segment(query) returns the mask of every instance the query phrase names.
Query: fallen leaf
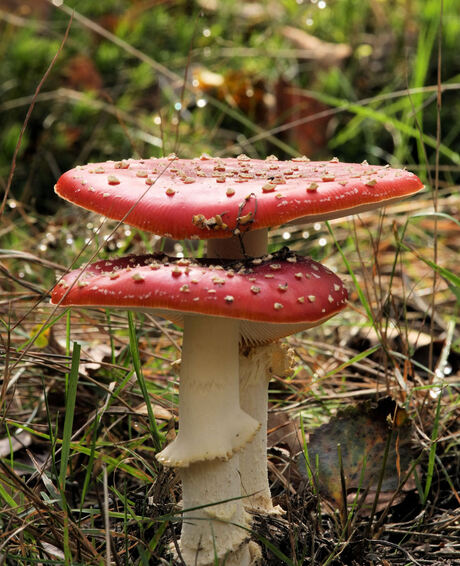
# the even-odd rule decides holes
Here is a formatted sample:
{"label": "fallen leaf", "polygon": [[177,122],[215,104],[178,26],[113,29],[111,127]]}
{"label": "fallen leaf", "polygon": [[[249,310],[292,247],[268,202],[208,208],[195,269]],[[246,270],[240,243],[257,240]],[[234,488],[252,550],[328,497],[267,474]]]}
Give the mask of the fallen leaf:
{"label": "fallen leaf", "polygon": [[29,447],[32,443],[32,437],[29,433],[23,432],[9,438],[4,438],[0,439],[0,457],[3,458],[10,456],[10,454],[22,449]]}
{"label": "fallen leaf", "polygon": [[[144,417],[148,417],[148,412],[146,404],[142,402],[142,404],[138,406],[133,408],[132,411],[124,407],[111,407],[110,411],[111,413],[128,414],[139,415]],[[151,403],[152,408],[153,412],[155,418],[160,420],[169,421],[175,417],[171,412],[157,404]]]}
{"label": "fallen leaf", "polygon": [[63,72],[66,78],[68,85],[72,88],[79,90],[100,91],[102,87],[102,78],[93,61],[88,57],[84,55],[76,55],[68,61],[66,66]]}
{"label": "fallen leaf", "polygon": [[[339,413],[326,424],[315,430],[310,436],[307,448],[307,454],[311,472],[324,496],[337,504],[340,509],[343,501],[341,479],[340,453],[347,494],[352,493],[369,491],[369,500],[373,500],[384,462],[384,456],[389,435],[391,439],[381,489],[382,495],[386,501],[393,495],[410,466],[412,460],[411,447],[411,423],[407,413],[388,397],[375,404],[363,403],[347,408]],[[299,470],[305,477],[308,475],[306,458],[303,452],[298,457]]]}
{"label": "fallen leaf", "polygon": [[328,126],[332,116],[327,113],[329,107],[299,90],[281,77],[274,86],[275,105],[272,111],[272,120],[274,124],[291,124],[291,127],[282,136],[289,144],[296,147],[301,154],[309,156],[317,155],[325,146],[329,137]]}
{"label": "fallen leaf", "polygon": [[31,329],[30,336],[34,342],[34,347],[41,349],[43,349],[47,347],[49,343],[50,335],[51,328],[44,329],[42,323],[36,325]]}

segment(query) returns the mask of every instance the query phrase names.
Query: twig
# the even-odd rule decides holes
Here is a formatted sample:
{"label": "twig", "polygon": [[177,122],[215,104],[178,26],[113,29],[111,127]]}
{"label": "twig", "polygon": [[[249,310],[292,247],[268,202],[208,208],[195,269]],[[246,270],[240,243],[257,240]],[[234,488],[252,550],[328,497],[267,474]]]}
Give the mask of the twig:
{"label": "twig", "polygon": [[381,540],[366,539],[367,542],[372,544],[386,546],[393,548],[399,551],[406,556],[406,558],[410,560],[416,566],[421,566],[420,562],[419,562],[406,550],[402,547],[396,544],[389,541]]}

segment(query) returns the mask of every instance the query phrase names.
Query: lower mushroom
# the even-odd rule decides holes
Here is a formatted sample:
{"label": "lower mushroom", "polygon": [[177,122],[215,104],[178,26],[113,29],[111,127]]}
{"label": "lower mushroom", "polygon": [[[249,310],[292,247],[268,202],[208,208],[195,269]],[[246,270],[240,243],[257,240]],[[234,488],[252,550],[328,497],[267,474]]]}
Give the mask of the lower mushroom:
{"label": "lower mushroom", "polygon": [[[239,406],[239,343],[260,343],[269,342],[324,321],[344,307],[347,295],[342,283],[332,272],[308,258],[302,258],[285,252],[257,262],[212,265],[207,261],[176,260],[162,255],[132,257],[99,262],[67,274],[52,291],[52,303],[64,306],[97,306],[149,311],[172,321],[184,327],[180,384],[179,431],[177,438],[156,456],[165,465],[177,468],[183,484],[183,528],[179,544],[181,553],[187,565],[207,566],[224,559],[227,566],[249,566],[254,560],[250,543],[249,516],[244,509],[245,494],[260,490],[263,501],[269,495],[268,484],[241,485],[239,451],[248,445],[261,426],[266,428],[265,418],[258,419],[259,407],[248,407],[253,417]],[[265,452],[263,445],[256,442],[259,452]],[[276,350],[272,349],[271,360],[277,359]],[[252,466],[249,458],[243,466]],[[258,478],[267,476],[257,471]],[[248,378],[249,386],[256,381]],[[263,468],[267,460],[263,454]]]}

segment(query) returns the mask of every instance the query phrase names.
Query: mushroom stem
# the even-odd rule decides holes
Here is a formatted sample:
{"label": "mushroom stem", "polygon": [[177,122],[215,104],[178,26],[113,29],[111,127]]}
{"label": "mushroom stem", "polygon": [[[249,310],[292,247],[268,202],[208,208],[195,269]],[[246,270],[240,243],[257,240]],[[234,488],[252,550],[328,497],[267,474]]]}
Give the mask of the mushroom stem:
{"label": "mushroom stem", "polygon": [[164,465],[172,467],[186,467],[193,463],[216,460],[227,460],[250,441],[261,425],[240,408],[239,391],[239,321],[235,319],[198,315],[185,315],[184,326],[179,397],[179,431],[176,439],[157,455],[157,459]]}
{"label": "mushroom stem", "polygon": [[237,454],[227,462],[220,461],[196,463],[186,468],[180,469],[179,473],[182,483],[184,514],[180,545],[180,551],[186,565],[208,565],[215,564],[215,558],[221,560],[225,557],[225,566],[249,566],[251,560],[248,542],[250,537],[250,517],[245,511],[240,497],[241,483],[239,472],[239,455]]}
{"label": "mushroom stem", "polygon": [[181,553],[187,565],[205,565],[214,564],[215,558],[221,559],[226,556],[226,565],[245,566],[250,564],[248,517],[242,505],[238,455],[233,455],[252,439],[260,426],[258,422],[241,410],[239,402],[239,321],[226,318],[188,315],[184,319],[184,330],[180,384],[179,409],[179,433],[175,440],[156,456],[164,465],[179,467],[183,493],[184,520],[180,544]]}
{"label": "mushroom stem", "polygon": [[[254,438],[243,450],[240,456],[240,470],[245,509],[270,514],[281,514],[282,510],[278,505],[275,509],[272,502],[268,479],[267,458],[267,434],[268,384],[271,377],[269,370],[274,351],[280,351],[279,345],[242,348],[240,356],[240,398],[241,408],[261,423],[261,427]],[[240,239],[235,236],[229,239],[212,239],[207,241],[207,257],[218,257],[224,259],[242,259],[246,256],[259,257],[268,254],[268,228],[247,232],[242,235],[243,249]]]}
{"label": "mushroom stem", "polygon": [[267,465],[267,422],[268,384],[270,379],[273,375],[286,376],[292,372],[291,363],[291,351],[284,345],[277,342],[264,346],[241,348],[240,359],[240,388],[241,408],[261,423],[261,427],[251,442],[247,444],[240,454],[240,469],[243,495],[248,496],[244,498],[244,506],[248,510],[271,514],[282,514],[282,508],[273,506],[268,480]]}
{"label": "mushroom stem", "polygon": [[268,245],[268,229],[258,229],[260,230],[249,231],[241,234],[241,239],[236,236],[224,239],[210,239],[207,243],[207,257],[213,257],[223,259],[240,259],[248,256],[253,257],[263,256],[267,253]]}

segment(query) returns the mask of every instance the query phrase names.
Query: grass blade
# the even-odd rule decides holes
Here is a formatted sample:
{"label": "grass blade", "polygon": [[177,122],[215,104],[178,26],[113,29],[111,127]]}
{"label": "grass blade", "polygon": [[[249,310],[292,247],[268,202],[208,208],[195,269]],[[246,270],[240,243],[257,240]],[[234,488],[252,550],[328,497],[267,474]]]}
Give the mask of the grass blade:
{"label": "grass blade", "polygon": [[133,313],[129,310],[128,315],[129,328],[130,350],[134,368],[138,382],[140,388],[146,405],[148,414],[151,434],[156,450],[161,450],[161,438],[151,404],[148,392],[142,370],[135,327]]}
{"label": "grass blade", "polygon": [[71,369],[69,375],[67,396],[66,397],[66,409],[62,441],[62,447],[60,467],[59,478],[59,485],[62,493],[64,492],[67,469],[70,454],[71,446],[72,429],[74,417],[79,371],[80,354],[81,348],[80,344],[74,342]]}
{"label": "grass blade", "polygon": [[359,116],[368,118],[387,127],[391,127],[400,132],[409,138],[420,139],[428,146],[435,149],[439,149],[440,153],[453,163],[460,164],[460,154],[443,144],[439,144],[435,138],[425,133],[421,132],[416,128],[394,117],[390,116],[386,113],[339,98],[322,93],[308,91],[310,95],[323,103],[342,108],[347,110]]}
{"label": "grass blade", "polygon": [[360,300],[365,310],[369,320],[374,326],[374,317],[369,302],[366,297],[350,264],[345,253],[336,238],[331,225],[328,221],[326,223],[327,228],[330,234],[333,239],[334,243],[338,250],[353,281],[356,290]]}
{"label": "grass blade", "polygon": [[428,465],[426,475],[426,481],[424,490],[423,495],[423,504],[426,503],[430,492],[433,479],[434,472],[434,468],[436,460],[437,442],[440,418],[440,414],[442,394],[441,393],[438,397],[435,416],[433,428],[431,436],[431,443],[428,460]]}

